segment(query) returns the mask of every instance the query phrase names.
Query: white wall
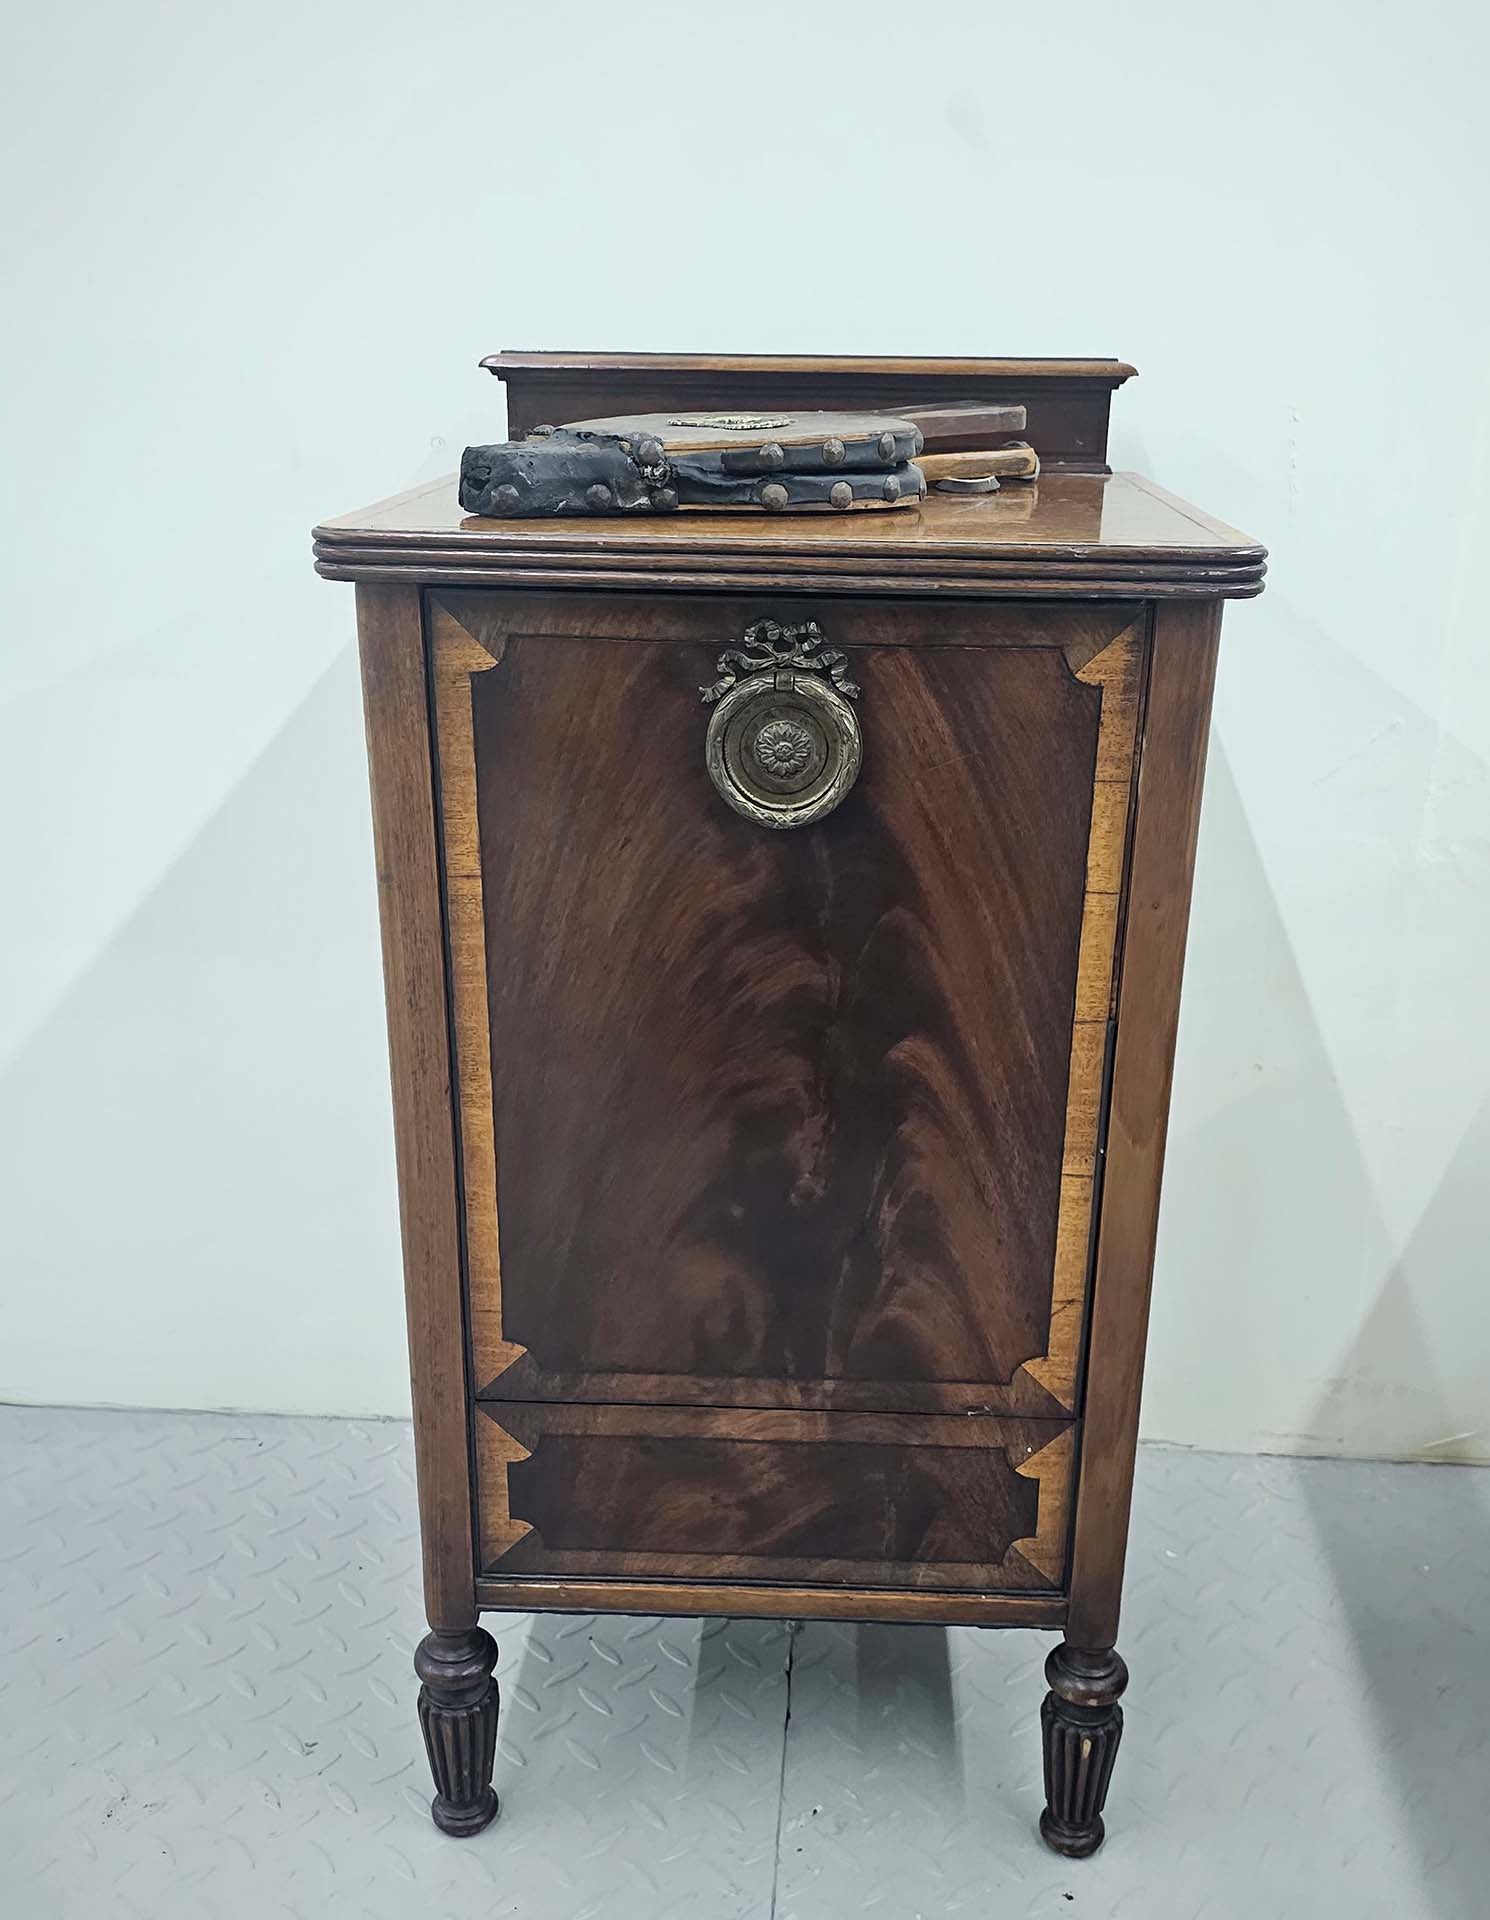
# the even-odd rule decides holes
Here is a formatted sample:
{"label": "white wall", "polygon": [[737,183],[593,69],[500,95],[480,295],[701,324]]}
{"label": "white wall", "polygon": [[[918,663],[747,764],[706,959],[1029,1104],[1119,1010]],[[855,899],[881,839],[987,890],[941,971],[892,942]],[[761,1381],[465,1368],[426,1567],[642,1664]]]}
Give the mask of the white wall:
{"label": "white wall", "polygon": [[1490,933],[1490,654],[1479,597],[1487,512],[1486,15],[1477,5],[980,5],[500,6],[80,4],[14,16],[2,113],[11,288],[1,308],[9,561],[3,593],[4,970],[0,987],[0,1177],[4,1182],[0,1397],[393,1413],[407,1405],[381,1004],[350,592],[311,575],[311,522],[451,468],[465,439],[498,436],[499,390],[474,364],[495,346],[1124,355],[1143,372],[1115,401],[1115,455],[1268,541],[1275,560],[1268,595],[1228,614],[1177,1087],[1146,1418],[1149,1434],[1214,1446],[1490,1456],[1490,1031],[1483,990]]}

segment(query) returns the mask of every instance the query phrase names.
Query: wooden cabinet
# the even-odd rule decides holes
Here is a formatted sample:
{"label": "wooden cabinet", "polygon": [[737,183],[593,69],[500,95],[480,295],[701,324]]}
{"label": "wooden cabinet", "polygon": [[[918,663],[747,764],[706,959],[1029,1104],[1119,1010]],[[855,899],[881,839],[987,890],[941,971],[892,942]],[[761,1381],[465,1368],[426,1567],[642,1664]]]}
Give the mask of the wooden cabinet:
{"label": "wooden cabinet", "polygon": [[[1097,472],[1115,363],[987,363],[955,377],[991,397],[1043,391],[1052,440],[1039,486],[871,516],[509,522],[462,520],[448,482],[318,530],[320,570],[358,583],[382,900],[430,1625],[418,1666],[441,1825],[468,1833],[489,1821],[496,1698],[482,1608],[725,1612],[1063,1627],[1045,1713],[1048,1841],[1074,1854],[1097,1846],[1125,1675],[1114,1647],[1167,1097],[1220,598],[1259,590],[1262,550],[1133,478]],[[586,413],[680,403],[687,366],[637,362],[635,375],[591,368]],[[815,376],[830,403],[846,363],[757,363],[755,398]],[[513,367],[515,418],[537,403]],[[760,791],[736,806],[745,754]]]}

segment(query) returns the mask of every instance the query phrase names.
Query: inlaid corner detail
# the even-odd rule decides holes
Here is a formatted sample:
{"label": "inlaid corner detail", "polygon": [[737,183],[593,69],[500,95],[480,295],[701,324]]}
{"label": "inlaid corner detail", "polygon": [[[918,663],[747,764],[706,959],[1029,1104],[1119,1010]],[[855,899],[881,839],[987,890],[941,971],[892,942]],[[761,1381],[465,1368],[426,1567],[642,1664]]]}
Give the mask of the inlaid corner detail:
{"label": "inlaid corner detail", "polygon": [[1109,1025],[1113,1009],[1119,909],[1123,880],[1144,656],[1144,628],[1137,620],[1112,637],[1088,636],[1062,650],[1076,679],[1100,689],[1101,699],[1069,1065],[1063,1162],[1052,1285],[1050,1331],[1046,1354],[1026,1362],[1019,1372],[1067,1411],[1076,1410],[1089,1261],[1096,1162]]}
{"label": "inlaid corner detail", "polygon": [[530,1458],[530,1450],[486,1412],[478,1409],[474,1412],[479,1514],[479,1564],[490,1568],[534,1531],[530,1523],[513,1517],[510,1508],[508,1468]]}
{"label": "inlaid corner detail", "polygon": [[1019,1557],[1036,1571],[1052,1589],[1062,1584],[1065,1569],[1076,1438],[1075,1428],[1065,1427],[1043,1447],[1020,1462],[1009,1456],[1017,1474],[1037,1481],[1036,1535],[1013,1542],[1007,1558]]}
{"label": "inlaid corner detail", "polygon": [[460,1132],[472,1349],[479,1385],[507,1371],[527,1349],[503,1338],[496,1167],[487,989],[487,961],[480,859],[472,681],[500,663],[506,643],[502,636],[484,644],[451,616],[440,612],[432,622],[431,649],[444,847],[453,1031]]}

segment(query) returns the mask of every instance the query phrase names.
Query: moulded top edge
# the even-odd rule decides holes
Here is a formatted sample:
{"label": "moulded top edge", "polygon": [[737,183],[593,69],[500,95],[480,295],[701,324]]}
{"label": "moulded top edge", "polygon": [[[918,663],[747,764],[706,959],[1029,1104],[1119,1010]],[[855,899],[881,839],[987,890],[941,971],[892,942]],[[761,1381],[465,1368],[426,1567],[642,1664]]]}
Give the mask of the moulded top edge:
{"label": "moulded top edge", "polygon": [[1113,358],[1027,358],[809,355],[805,356],[640,353],[626,354],[573,351],[504,350],[484,357],[479,365],[504,378],[510,372],[573,372],[594,371],[655,373],[666,368],[678,372],[723,373],[947,375],[971,378],[1082,379],[1118,385],[1137,374],[1134,366]]}

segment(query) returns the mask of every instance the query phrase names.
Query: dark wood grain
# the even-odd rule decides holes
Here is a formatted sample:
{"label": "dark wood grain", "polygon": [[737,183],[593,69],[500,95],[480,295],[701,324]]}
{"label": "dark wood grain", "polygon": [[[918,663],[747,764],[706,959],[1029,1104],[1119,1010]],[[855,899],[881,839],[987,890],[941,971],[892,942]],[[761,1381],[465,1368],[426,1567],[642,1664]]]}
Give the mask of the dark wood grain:
{"label": "dark wood grain", "polygon": [[476,1622],[464,1319],[445,968],[420,600],[412,589],[360,587],[357,603],[384,965],[427,1614],[432,1628],[456,1633]]}
{"label": "dark wood grain", "polygon": [[754,619],[791,617],[786,605],[707,600],[479,594],[436,602],[430,636],[438,734],[455,1050],[458,1075],[471,1325],[478,1390],[503,1397],[939,1411],[988,1409],[1043,1414],[1074,1409],[1089,1248],[1093,1164],[1131,767],[1145,628],[1123,607],[1060,608],[1041,603],[947,605],[912,623],[881,600],[854,600],[834,609],[832,631],[868,646],[1057,649],[1070,671],[1102,696],[1067,1097],[1067,1131],[1050,1297],[1052,1334],[1044,1355],[1027,1363],[1009,1386],[991,1390],[986,1382],[826,1380],[589,1370],[578,1376],[532,1363],[502,1327],[485,920],[483,911],[471,682],[501,658],[512,635],[633,642],[642,628],[656,640],[706,652],[711,663]]}
{"label": "dark wood grain", "polygon": [[775,355],[510,349],[487,356],[479,364],[500,376],[522,371],[562,370],[600,376],[621,371],[645,375],[652,370],[680,370],[710,378],[725,370],[740,370],[754,375],[782,371],[805,377],[889,373],[904,383],[915,378],[1001,376],[1036,382],[1042,379],[1092,379],[1113,388],[1137,374],[1134,366],[1108,357],[875,356],[869,355]]}
{"label": "dark wood grain", "polygon": [[1059,1587],[1063,1566],[1073,1430],[1057,1422],[807,1413],[512,1404],[482,1407],[476,1425],[483,1573],[748,1580],[1005,1590]]}
{"label": "dark wood grain", "polygon": [[478,1627],[459,1633],[432,1631],[419,1643],[414,1664],[421,1683],[417,1710],[436,1791],[430,1812],[438,1828],[455,1837],[471,1837],[489,1825],[499,1810],[498,1797],[491,1785],[499,1711],[499,1691],[491,1674],[498,1650],[490,1634]]}
{"label": "dark wood grain", "polygon": [[1058,571],[1021,561],[956,566],[839,568],[819,571],[795,565],[708,564],[702,567],[655,565],[657,556],[641,556],[607,564],[588,553],[538,557],[473,553],[469,548],[395,554],[387,549],[317,546],[316,571],[325,579],[456,588],[473,587],[632,592],[642,591],[807,594],[825,597],[862,590],[870,578],[886,598],[986,598],[990,589],[1052,597],[1141,601],[1192,599],[1203,592],[1230,599],[1253,598],[1263,590],[1264,569],[1260,563],[1234,567],[1156,564],[1138,567],[1065,565]]}
{"label": "dark wood grain", "polygon": [[1046,1804],[1040,1819],[1040,1833],[1052,1850],[1068,1858],[1085,1858],[1097,1851],[1106,1836],[1102,1814],[1123,1730],[1123,1711],[1118,1703],[1129,1678],[1122,1658],[1111,1649],[1092,1653],[1064,1645],[1051,1650],[1045,1669],[1049,1690],[1041,1714]]}
{"label": "dark wood grain", "polygon": [[755,1381],[770,1405],[769,1382],[874,1383],[874,1405],[926,1404],[895,1389],[961,1381],[995,1405],[1023,1363],[1047,1352],[1063,1159],[1089,1173],[1091,1150],[1066,1141],[1066,1087],[1101,698],[1052,649],[851,651],[867,744],[864,776],[844,804],[821,825],[773,836],[722,807],[703,775],[698,690],[713,665],[705,649],[517,635],[472,683],[505,1338],[528,1355],[488,1390],[519,1398],[608,1398],[619,1374]]}
{"label": "dark wood grain", "polygon": [[[817,611],[799,600],[770,596],[632,596],[601,592],[553,594],[541,591],[447,592],[434,597],[435,611],[456,621],[492,655],[511,633],[597,639],[625,643],[646,639],[702,648],[711,656],[736,643],[744,627],[767,617],[787,622]],[[845,620],[853,622],[853,645],[884,647],[1045,648],[1062,650],[1074,665],[1087,662],[1144,617],[1127,604],[1060,604],[1035,600],[952,602],[910,609],[876,596],[872,591],[837,599],[821,620],[830,631],[843,634]]]}
{"label": "dark wood grain", "polygon": [[1029,1628],[1060,1631],[1066,1622],[1067,1602],[1061,1592],[975,1592],[881,1588],[861,1584],[844,1588],[761,1581],[628,1580],[611,1578],[567,1579],[538,1576],[478,1576],[477,1595],[482,1611],[532,1611],[580,1615],[602,1614],[870,1622]]}
{"label": "dark wood grain", "polygon": [[1241,597],[1260,591],[1266,552],[1256,543],[1133,475],[1090,476],[1054,471],[1035,484],[971,498],[932,493],[917,506],[871,516],[701,513],[536,521],[476,519],[461,514],[453,476],[315,529],[317,567],[326,577],[402,579],[430,584],[678,590],[708,588],[763,592],[981,595],[1004,593],[1144,599],[1207,594]]}
{"label": "dark wood grain", "polygon": [[488,356],[481,364],[505,381],[510,435],[517,438],[537,425],[617,413],[787,407],[852,407],[888,411],[971,399],[1025,405],[1028,435],[1048,463],[1090,471],[1104,471],[1112,391],[1132,376],[1134,368],[1113,359],[1010,359],[910,357],[678,355],[511,351]]}
{"label": "dark wood grain", "polygon": [[1076,1511],[1068,1640],[1079,1649],[1110,1649],[1117,1633],[1139,1415],[1152,1272],[1184,956],[1220,623],[1220,607],[1202,602],[1159,610],[1155,616],[1125,930],[1092,1299],[1081,1479]]}

